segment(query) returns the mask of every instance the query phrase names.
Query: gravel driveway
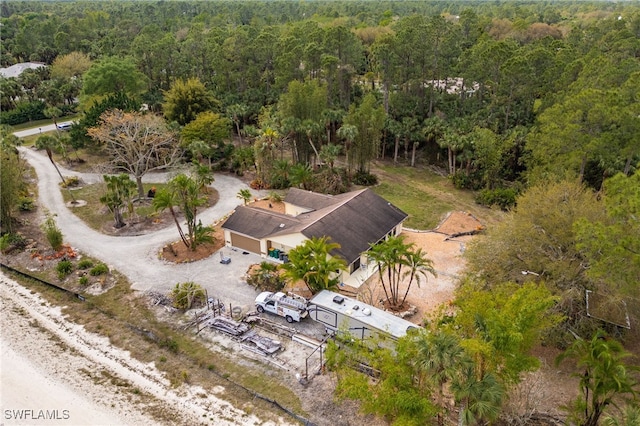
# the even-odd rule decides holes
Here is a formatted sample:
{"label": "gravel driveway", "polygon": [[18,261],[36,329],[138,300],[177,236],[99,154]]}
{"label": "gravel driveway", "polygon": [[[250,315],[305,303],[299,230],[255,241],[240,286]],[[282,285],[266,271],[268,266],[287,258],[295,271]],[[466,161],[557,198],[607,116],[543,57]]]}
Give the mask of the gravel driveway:
{"label": "gravel driveway", "polygon": [[[173,226],[142,236],[126,236],[115,237],[102,234],[90,228],[82,221],[66,206],[58,185],[60,178],[46,155],[30,148],[21,147],[20,151],[28,162],[33,166],[37,174],[40,206],[56,214],[57,225],[62,231],[66,242],[87,255],[100,259],[129,278],[133,289],[143,291],[151,289],[166,293],[179,282],[193,281],[203,286],[208,292],[209,296],[219,298],[227,304],[231,303],[241,306],[252,306],[257,292],[243,281],[243,275],[251,264],[258,263],[262,260],[258,255],[223,249],[224,255],[232,259],[229,265],[220,264],[220,254],[215,254],[206,260],[190,263],[176,264],[165,262],[159,258],[159,252],[164,245],[178,239],[177,230]],[[250,189],[240,179],[224,174],[216,174],[212,186],[219,192],[219,200],[216,205],[200,213],[199,218],[206,224],[213,223],[229,214],[241,202],[236,195],[242,189]],[[63,175],[68,176],[73,175],[81,177],[85,182],[96,182],[101,180],[101,175],[80,173],[60,168]],[[149,174],[143,180],[147,182],[165,182],[168,174]],[[261,192],[251,191],[257,196],[263,196]]]}

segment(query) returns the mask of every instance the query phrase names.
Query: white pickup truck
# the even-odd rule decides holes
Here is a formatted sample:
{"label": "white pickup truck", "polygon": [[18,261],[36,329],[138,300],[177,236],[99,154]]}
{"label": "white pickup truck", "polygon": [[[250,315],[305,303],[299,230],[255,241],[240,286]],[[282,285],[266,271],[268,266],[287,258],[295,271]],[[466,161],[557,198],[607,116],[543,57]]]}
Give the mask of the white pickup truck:
{"label": "white pickup truck", "polygon": [[256,310],[261,313],[266,311],[283,317],[290,323],[295,321],[298,322],[308,315],[307,308],[307,300],[301,297],[293,295],[289,296],[281,292],[274,293],[272,292],[261,292],[255,300]]}

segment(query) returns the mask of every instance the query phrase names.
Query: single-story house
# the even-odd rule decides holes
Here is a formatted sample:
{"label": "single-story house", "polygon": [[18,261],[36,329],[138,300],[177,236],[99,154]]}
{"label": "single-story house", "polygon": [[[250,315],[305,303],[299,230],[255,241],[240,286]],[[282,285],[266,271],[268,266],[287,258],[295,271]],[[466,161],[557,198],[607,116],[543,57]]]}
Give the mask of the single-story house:
{"label": "single-story house", "polygon": [[226,246],[258,254],[266,258],[273,258],[273,253],[283,253],[274,260],[287,261],[287,252],[311,238],[329,237],[330,241],[341,245],[331,254],[341,256],[349,267],[342,273],[341,282],[357,288],[376,271],[375,266],[367,263],[366,251],[374,244],[390,236],[399,235],[402,231],[402,224],[409,215],[368,189],[364,189],[337,195],[329,195],[291,188],[284,200],[285,214],[264,209],[247,206],[238,206],[222,226]]}

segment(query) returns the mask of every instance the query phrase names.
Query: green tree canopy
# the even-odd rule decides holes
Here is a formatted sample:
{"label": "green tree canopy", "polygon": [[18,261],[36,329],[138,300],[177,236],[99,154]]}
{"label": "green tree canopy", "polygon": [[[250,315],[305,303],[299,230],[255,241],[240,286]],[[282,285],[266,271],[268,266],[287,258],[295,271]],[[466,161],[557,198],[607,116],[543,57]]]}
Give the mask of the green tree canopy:
{"label": "green tree canopy", "polygon": [[109,57],[93,64],[85,74],[83,78],[83,87],[81,97],[81,102],[85,109],[92,106],[95,102],[109,95],[123,92],[127,95],[133,97],[137,97],[145,91],[146,87],[146,77],[141,72],[137,70],[135,63],[131,58],[125,58]]}
{"label": "green tree canopy", "polygon": [[80,77],[91,68],[92,62],[87,54],[80,52],[72,52],[68,54],[58,56],[54,61],[51,67],[51,74],[53,78],[68,79]]}
{"label": "green tree canopy", "polygon": [[218,108],[218,102],[199,79],[190,77],[187,81],[180,79],[173,82],[170,89],[164,94],[165,100],[163,107],[166,118],[170,121],[175,121],[182,125],[186,125],[195,119],[198,114],[207,111],[216,111]]}
{"label": "green tree canopy", "polygon": [[370,169],[370,163],[377,156],[381,137],[385,121],[385,114],[383,108],[378,106],[376,98],[373,94],[367,94],[364,98],[359,106],[352,105],[347,116],[344,120],[345,124],[354,126],[357,130],[349,153],[348,153],[350,161],[356,165],[357,171],[368,173]]}
{"label": "green tree canopy", "polygon": [[571,359],[575,361],[579,372],[575,374],[579,379],[580,394],[567,408],[571,421],[580,426],[598,426],[600,418],[615,401],[624,398],[632,398],[636,396],[638,389],[638,383],[631,372],[639,368],[628,365],[624,360],[633,354],[624,350],[623,346],[617,341],[606,336],[602,331],[597,331],[590,340],[578,339],[562,354],[555,360],[558,364],[565,359]]}
{"label": "green tree canopy", "polygon": [[289,251],[288,255],[289,261],[283,265],[286,277],[294,281],[300,280],[304,281],[308,288],[313,293],[326,289],[330,290],[336,288],[340,281],[340,275],[336,272],[346,269],[346,264],[343,258],[331,255],[331,251],[340,247],[337,243],[333,243],[326,237],[317,238],[312,237],[299,246]]}
{"label": "green tree canopy", "polygon": [[220,146],[230,135],[231,123],[229,119],[211,111],[206,111],[198,114],[195,119],[184,126],[181,131],[181,136],[183,143],[189,143],[195,140],[201,140],[212,146]]}

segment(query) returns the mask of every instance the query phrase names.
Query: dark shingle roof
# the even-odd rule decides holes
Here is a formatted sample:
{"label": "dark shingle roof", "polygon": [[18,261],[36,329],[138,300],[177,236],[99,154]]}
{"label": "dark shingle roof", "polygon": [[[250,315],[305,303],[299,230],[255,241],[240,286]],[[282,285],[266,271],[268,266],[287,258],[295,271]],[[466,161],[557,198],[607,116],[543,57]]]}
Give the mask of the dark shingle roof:
{"label": "dark shingle roof", "polygon": [[359,257],[361,253],[367,250],[371,244],[376,243],[400,223],[406,219],[408,215],[369,189],[352,192],[352,197],[328,211],[304,229],[302,233],[309,238],[326,236],[330,237],[333,242],[337,242],[341,247],[335,251],[350,263]]}
{"label": "dark shingle roof", "polygon": [[370,245],[380,240],[397,225],[407,218],[407,214],[368,189],[361,190],[333,196],[292,189],[285,199],[286,202],[314,210],[295,217],[255,208],[241,206],[229,217],[222,227],[229,230],[258,239],[299,232],[309,238],[326,236],[341,246],[332,254],[341,256],[349,263],[355,261]]}

